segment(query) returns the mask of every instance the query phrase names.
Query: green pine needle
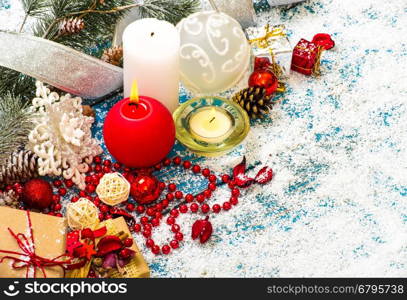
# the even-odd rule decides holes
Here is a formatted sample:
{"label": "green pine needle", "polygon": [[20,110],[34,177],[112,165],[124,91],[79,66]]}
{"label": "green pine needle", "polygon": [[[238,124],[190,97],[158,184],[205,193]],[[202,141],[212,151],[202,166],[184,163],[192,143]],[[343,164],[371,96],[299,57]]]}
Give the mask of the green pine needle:
{"label": "green pine needle", "polygon": [[33,127],[32,119],[32,112],[30,112],[20,99],[15,97],[9,93],[0,98],[0,165],[4,164],[6,159],[15,151],[28,143],[28,136]]}

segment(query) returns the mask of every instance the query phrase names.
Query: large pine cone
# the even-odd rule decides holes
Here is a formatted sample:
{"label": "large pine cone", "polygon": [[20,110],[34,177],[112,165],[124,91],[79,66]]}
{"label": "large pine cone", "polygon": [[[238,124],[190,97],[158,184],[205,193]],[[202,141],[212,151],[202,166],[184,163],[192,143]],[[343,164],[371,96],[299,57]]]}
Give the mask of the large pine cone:
{"label": "large pine cone", "polygon": [[271,108],[271,96],[266,96],[266,89],[259,87],[251,87],[244,89],[237,93],[233,96],[232,100],[240,105],[248,114],[251,119],[263,118],[265,114],[268,114]]}
{"label": "large pine cone", "polygon": [[10,184],[27,180],[38,176],[37,169],[37,160],[38,158],[36,154],[30,151],[26,150],[21,150],[13,152],[11,155],[6,161],[4,165],[0,166],[0,186]]}

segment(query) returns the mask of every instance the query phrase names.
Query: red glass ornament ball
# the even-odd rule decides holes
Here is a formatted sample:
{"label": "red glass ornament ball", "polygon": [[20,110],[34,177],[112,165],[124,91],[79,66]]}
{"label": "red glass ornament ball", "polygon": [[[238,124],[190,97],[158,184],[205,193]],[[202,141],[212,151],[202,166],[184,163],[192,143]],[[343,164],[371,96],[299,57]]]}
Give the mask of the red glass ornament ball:
{"label": "red glass ornament ball", "polygon": [[155,99],[141,95],[139,105],[131,105],[129,98],[124,99],[118,102],[108,113],[105,120],[103,130],[104,140],[107,148],[113,157],[118,161],[128,167],[148,167],[153,166],[161,161],[171,150],[175,142],[175,125],[171,114],[165,106]]}
{"label": "red glass ornament ball", "polygon": [[53,201],[53,191],[51,185],[46,181],[42,179],[33,179],[27,182],[26,182],[23,188],[23,192],[22,196],[23,202],[32,208],[40,209],[44,209],[50,206]]}
{"label": "red glass ornament ball", "polygon": [[269,95],[273,94],[277,89],[278,85],[278,80],[274,73],[269,70],[265,69],[258,69],[253,72],[249,78],[249,79],[248,83],[250,87],[262,87],[266,89],[266,94]]}
{"label": "red glass ornament ball", "polygon": [[159,186],[159,182],[154,176],[144,175],[138,175],[131,184],[130,193],[134,200],[141,204],[148,204],[158,199],[162,191]]}

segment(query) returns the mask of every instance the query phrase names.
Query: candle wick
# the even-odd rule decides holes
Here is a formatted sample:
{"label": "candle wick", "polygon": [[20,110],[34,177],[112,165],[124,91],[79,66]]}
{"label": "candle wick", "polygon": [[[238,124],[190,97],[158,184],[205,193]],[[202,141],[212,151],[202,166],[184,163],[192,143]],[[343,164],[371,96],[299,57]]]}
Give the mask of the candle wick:
{"label": "candle wick", "polygon": [[129,105],[132,106],[136,106],[137,109],[139,104],[136,102],[130,102]]}
{"label": "candle wick", "polygon": [[217,117],[213,117],[209,122],[210,123],[212,123],[216,118]]}
{"label": "candle wick", "polygon": [[153,37],[155,33],[153,32],[151,32],[151,37]]}

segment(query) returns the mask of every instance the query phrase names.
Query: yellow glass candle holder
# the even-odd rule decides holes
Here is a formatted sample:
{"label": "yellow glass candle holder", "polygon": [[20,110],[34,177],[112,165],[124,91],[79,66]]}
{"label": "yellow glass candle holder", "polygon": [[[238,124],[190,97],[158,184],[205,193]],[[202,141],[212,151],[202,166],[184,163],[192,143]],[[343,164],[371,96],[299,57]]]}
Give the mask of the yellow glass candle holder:
{"label": "yellow glass candle holder", "polygon": [[227,153],[240,144],[246,137],[250,129],[250,123],[247,113],[237,104],[224,98],[208,96],[194,98],[182,104],[173,114],[176,130],[176,137],[179,142],[196,154],[206,156],[218,156]]}

